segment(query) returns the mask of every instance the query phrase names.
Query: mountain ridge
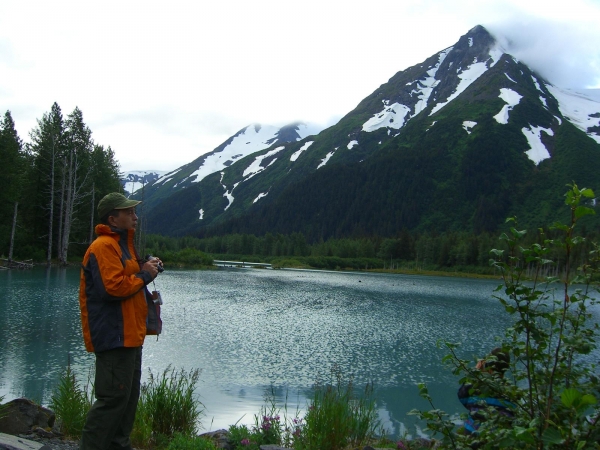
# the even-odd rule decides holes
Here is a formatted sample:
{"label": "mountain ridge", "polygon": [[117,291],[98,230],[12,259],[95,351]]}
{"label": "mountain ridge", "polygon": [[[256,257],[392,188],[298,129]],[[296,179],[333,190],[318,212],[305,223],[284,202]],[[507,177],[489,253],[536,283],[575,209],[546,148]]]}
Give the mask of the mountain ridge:
{"label": "mountain ridge", "polygon": [[[303,232],[312,239],[363,234],[391,235],[402,229],[449,229],[463,227],[477,232],[496,229],[508,213],[524,211],[529,198],[540,198],[540,191],[550,192],[562,173],[572,181],[577,173],[584,174],[582,182],[593,183],[592,172],[600,167],[597,151],[600,146],[600,103],[580,96],[576,107],[567,108],[566,91],[555,88],[521,62],[503,51],[493,36],[483,27],[477,26],[461,37],[457,43],[398,73],[376,89],[336,124],[314,135],[286,141],[262,141],[267,147],[241,156],[226,166],[161,197],[151,191],[149,230],[166,234],[192,234],[201,235],[236,232],[261,234],[267,232]],[[581,159],[568,149],[573,141],[583,148],[590,161],[574,163],[568,159]]]}

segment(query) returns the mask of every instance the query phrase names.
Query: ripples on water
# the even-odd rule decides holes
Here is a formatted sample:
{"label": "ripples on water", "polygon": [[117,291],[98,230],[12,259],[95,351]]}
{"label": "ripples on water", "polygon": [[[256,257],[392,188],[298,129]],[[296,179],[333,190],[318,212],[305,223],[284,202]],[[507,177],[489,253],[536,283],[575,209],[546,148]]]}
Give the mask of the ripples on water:
{"label": "ripples on water", "polygon": [[[197,368],[202,370],[198,392],[206,408],[205,429],[225,428],[242,418],[241,423],[251,424],[263,403],[263,392],[272,385],[281,406],[287,401],[289,411],[305,407],[315,381],[331,382],[331,369],[336,367],[361,390],[369,382],[374,382],[380,415],[390,432],[397,433],[407,421],[406,412],[415,407],[429,409],[418,396],[416,383],[427,381],[438,407],[453,413],[461,408],[456,398],[457,380],[440,362],[446,352],[437,346],[438,341],[461,342],[460,354],[469,359],[488,351],[507,324],[501,308],[491,295],[498,281],[377,274],[281,270],[227,269],[210,271],[188,271],[166,270],[155,282],[163,297],[163,333],[158,340],[149,336],[144,346],[143,371],[161,372],[169,366],[187,371]],[[46,401],[69,357],[82,381],[86,379],[94,358],[85,352],[81,336],[77,298],[78,270],[53,270],[47,273],[38,269],[27,273],[0,274],[6,288],[0,296],[0,392],[9,398],[21,395]]]}
{"label": "ripples on water", "polygon": [[[314,382],[332,382],[331,369],[337,367],[346,379],[352,377],[355,385],[362,389],[366,383],[373,382],[379,393],[387,392],[380,402],[388,404],[382,414],[386,421],[405,420],[404,414],[419,402],[416,385],[420,381],[451,386],[449,395],[455,400],[456,379],[441,367],[440,361],[445,352],[436,347],[438,340],[467,341],[461,350],[478,354],[493,342],[489,318],[497,316],[498,305],[488,295],[498,282],[358,273],[327,273],[315,271],[238,270],[205,272],[174,272],[160,281],[160,288],[165,298],[165,340],[169,340],[169,345],[151,344],[152,354],[145,360],[155,368],[174,358],[168,356],[176,347],[178,363],[189,367],[201,367],[208,391],[221,389],[231,397],[241,396],[259,403],[263,388],[270,385],[277,387],[281,398],[286,392],[302,408]],[[204,404],[224,401],[208,395]]]}

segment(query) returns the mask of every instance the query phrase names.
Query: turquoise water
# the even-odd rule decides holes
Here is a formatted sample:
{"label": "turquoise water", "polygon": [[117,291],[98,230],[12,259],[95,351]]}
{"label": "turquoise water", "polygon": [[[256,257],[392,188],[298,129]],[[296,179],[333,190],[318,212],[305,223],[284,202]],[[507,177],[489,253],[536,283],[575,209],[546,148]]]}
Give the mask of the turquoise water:
{"label": "turquoise water", "polygon": [[[406,431],[414,435],[417,424],[405,414],[413,408],[430,409],[418,396],[417,383],[426,381],[438,407],[450,412],[460,412],[462,407],[456,398],[457,380],[440,362],[446,352],[437,345],[439,340],[462,343],[459,353],[468,358],[483,354],[494,346],[494,338],[501,335],[507,323],[501,307],[490,295],[499,281],[454,278],[311,271],[249,269],[226,269],[210,271],[171,270],[167,269],[155,280],[163,298],[163,333],[159,338],[147,337],[143,352],[144,378],[151,372],[158,374],[168,367],[187,370],[202,369],[197,394],[206,408],[202,426],[205,431],[225,428],[237,422],[251,424],[264,402],[264,392],[272,387],[281,407],[286,406],[291,417],[297,408],[304,409],[314,382],[330,382],[334,368],[361,390],[370,382],[374,383],[379,414],[388,432],[397,435]],[[0,393],[7,399],[24,396],[47,404],[61,372],[69,360],[83,382],[87,379],[94,358],[85,351],[81,336],[78,303],[78,269],[36,269],[28,271],[0,271]]]}

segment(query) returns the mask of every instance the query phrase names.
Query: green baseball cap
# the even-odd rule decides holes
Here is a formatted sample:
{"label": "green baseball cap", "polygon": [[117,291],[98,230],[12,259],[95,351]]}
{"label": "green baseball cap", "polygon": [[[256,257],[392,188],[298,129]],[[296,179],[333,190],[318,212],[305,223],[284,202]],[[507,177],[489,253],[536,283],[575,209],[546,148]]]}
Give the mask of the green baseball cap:
{"label": "green baseball cap", "polygon": [[141,201],[127,199],[123,194],[117,192],[113,192],[108,194],[102,198],[98,204],[97,210],[99,218],[101,219],[114,209],[126,209],[138,205]]}

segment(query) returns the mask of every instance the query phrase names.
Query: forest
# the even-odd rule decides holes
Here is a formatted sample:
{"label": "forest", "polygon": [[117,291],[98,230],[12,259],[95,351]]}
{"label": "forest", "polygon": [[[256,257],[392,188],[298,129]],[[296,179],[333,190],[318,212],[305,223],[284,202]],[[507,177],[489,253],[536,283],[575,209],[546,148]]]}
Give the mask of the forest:
{"label": "forest", "polygon": [[67,265],[70,257],[79,260],[94,237],[93,229],[97,221],[95,206],[100,198],[109,192],[121,190],[119,178],[119,165],[110,146],[106,147],[93,141],[92,132],[84,121],[82,111],[77,107],[65,118],[58,104],[54,103],[49,111],[37,120],[37,126],[29,132],[29,141],[25,144],[18,134],[10,111],[6,111],[0,124],[0,159],[4,175],[3,189],[0,189],[0,255],[8,262],[29,259],[39,263]]}
{"label": "forest", "polygon": [[[301,232],[287,235],[269,233],[259,236],[251,234],[231,234],[206,238],[184,237],[170,237],[153,234],[147,235],[144,239],[145,250],[163,259],[167,267],[171,265],[188,267],[206,264],[207,257],[227,260],[271,263],[275,267],[290,267],[335,270],[384,270],[410,272],[451,272],[487,275],[495,275],[494,269],[490,264],[490,251],[503,245],[500,240],[503,232],[474,234],[467,232],[413,232],[403,229],[394,237],[388,238],[374,237],[331,239],[310,243]],[[588,232],[581,226],[587,238],[568,258],[572,267],[582,264],[594,248],[594,243],[599,239],[596,232]],[[532,230],[522,239],[528,246],[551,240],[561,232],[557,228]],[[557,263],[552,269],[557,276],[567,265],[566,258],[558,253],[547,257],[556,259]],[[505,228],[519,225],[510,219]]]}

